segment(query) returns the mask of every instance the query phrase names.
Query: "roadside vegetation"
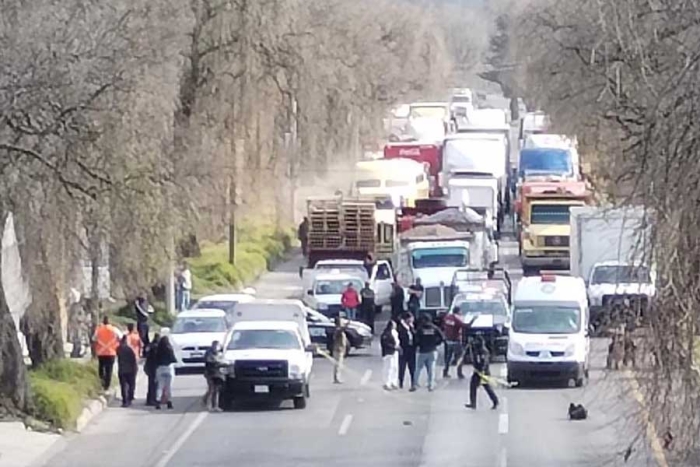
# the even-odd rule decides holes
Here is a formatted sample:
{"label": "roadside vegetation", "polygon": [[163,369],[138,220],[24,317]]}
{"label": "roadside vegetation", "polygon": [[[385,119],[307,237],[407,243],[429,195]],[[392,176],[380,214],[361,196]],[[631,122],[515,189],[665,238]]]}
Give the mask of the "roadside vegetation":
{"label": "roadside vegetation", "polygon": [[96,365],[63,359],[49,362],[36,369],[29,370],[29,379],[31,392],[30,409],[30,414],[37,419],[49,423],[52,427],[70,430],[76,428],[76,422],[84,407],[84,402],[89,399],[95,399],[102,392]]}

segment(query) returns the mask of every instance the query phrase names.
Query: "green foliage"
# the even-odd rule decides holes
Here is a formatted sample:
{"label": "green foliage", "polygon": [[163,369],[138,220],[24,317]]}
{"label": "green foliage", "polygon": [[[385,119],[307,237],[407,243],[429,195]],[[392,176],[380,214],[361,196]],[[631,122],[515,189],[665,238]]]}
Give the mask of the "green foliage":
{"label": "green foliage", "polygon": [[[124,329],[128,323],[136,323],[134,313],[134,307],[133,303],[126,303],[111,314],[110,319],[112,323]],[[174,318],[167,312],[167,308],[164,302],[156,302],[152,304],[154,312],[151,316],[152,322],[159,327],[169,327],[172,325]]]}
{"label": "green foliage", "polygon": [[236,248],[236,265],[231,265],[228,261],[228,243],[212,244],[204,244],[201,249],[201,256],[188,260],[193,276],[194,294],[201,294],[219,291],[229,291],[233,288],[238,288],[250,283],[284,257],[291,248],[294,237],[294,229],[278,229],[269,226],[247,225],[238,229],[238,242]]}
{"label": "green foliage", "polygon": [[69,429],[75,428],[75,424],[82,411],[84,400],[94,398],[99,395],[101,388],[96,366],[92,364],[61,359],[48,362],[40,367],[29,372],[29,377],[33,407],[33,414],[36,418],[50,423],[58,428]]}

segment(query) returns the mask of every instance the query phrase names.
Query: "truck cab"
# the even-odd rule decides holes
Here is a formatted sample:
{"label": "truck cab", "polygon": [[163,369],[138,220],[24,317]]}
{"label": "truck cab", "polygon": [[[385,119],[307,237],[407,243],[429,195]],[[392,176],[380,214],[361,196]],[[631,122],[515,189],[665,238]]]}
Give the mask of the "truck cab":
{"label": "truck cab", "polygon": [[342,295],[348,284],[352,284],[355,289],[359,292],[364,286],[363,277],[345,273],[344,274],[337,270],[332,273],[317,274],[314,278],[311,287],[305,291],[303,300],[306,305],[315,310],[330,318],[334,318],[339,315],[342,309],[341,301]]}
{"label": "truck cab", "polygon": [[373,267],[370,275],[367,274],[367,270],[363,262],[358,260],[349,260],[337,259],[335,260],[325,260],[317,262],[313,269],[304,269],[302,272],[302,280],[304,291],[308,294],[308,290],[313,290],[313,285],[317,276],[341,273],[345,275],[354,277],[360,281],[362,285],[357,291],[364,287],[364,282],[369,281],[372,289],[375,293],[375,301],[378,306],[382,306],[389,305],[394,275],[390,262],[386,260],[378,260]]}
{"label": "truck cab", "polygon": [[509,382],[519,384],[534,380],[557,381],[565,381],[574,380],[576,387],[583,386],[588,377],[590,345],[589,328],[589,312],[584,281],[580,278],[546,274],[539,276],[524,277],[519,281],[514,297],[507,355],[507,377]]}
{"label": "truck cab", "polygon": [[260,400],[278,402],[292,399],[296,409],[304,409],[310,393],[309,389],[315,348],[312,344],[306,318],[306,308],[300,300],[263,300],[257,299],[251,302],[238,304],[234,313],[234,324],[223,342],[225,357],[228,363],[225,382],[221,394],[221,406],[228,409],[234,403]]}
{"label": "truck cab", "polygon": [[441,155],[442,149],[440,143],[429,143],[414,141],[410,142],[402,142],[388,143],[384,148],[384,159],[393,159],[400,158],[411,159],[420,163],[427,165],[430,179],[431,192],[431,196],[439,196],[438,184],[437,180],[441,169]]}
{"label": "truck cab", "polygon": [[572,207],[583,206],[591,199],[584,182],[554,183],[533,182],[523,185],[522,199],[520,203],[516,204],[516,211],[519,215],[519,221],[518,230],[521,262],[525,273],[538,268],[569,268],[570,219],[569,211]]}

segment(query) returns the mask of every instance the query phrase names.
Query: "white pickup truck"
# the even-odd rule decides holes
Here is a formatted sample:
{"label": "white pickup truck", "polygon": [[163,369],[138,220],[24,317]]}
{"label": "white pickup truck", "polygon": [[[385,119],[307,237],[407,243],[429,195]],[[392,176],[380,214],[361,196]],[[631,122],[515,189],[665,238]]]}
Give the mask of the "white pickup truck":
{"label": "white pickup truck", "polygon": [[257,299],[247,303],[239,303],[236,307],[233,318],[234,324],[224,341],[225,357],[228,362],[227,374],[220,401],[222,408],[230,408],[234,402],[241,402],[259,400],[280,401],[292,399],[296,409],[305,409],[310,392],[309,388],[315,348],[312,344],[306,318],[307,309],[300,300],[263,300]]}
{"label": "white pickup truck", "polygon": [[327,260],[318,261],[313,269],[303,269],[302,276],[303,289],[305,293],[312,288],[316,277],[320,274],[334,274],[341,273],[350,276],[354,276],[361,280],[364,287],[364,282],[369,281],[372,289],[375,293],[375,304],[382,307],[390,304],[390,299],[394,277],[391,265],[387,260],[381,260],[377,261],[372,270],[372,274],[368,275],[366,270],[362,261],[357,260],[337,259]]}
{"label": "white pickup truck", "polygon": [[330,318],[335,318],[341,311],[342,307],[341,302],[343,293],[349,283],[359,292],[364,287],[364,283],[362,279],[356,275],[337,272],[339,273],[329,273],[319,274],[315,276],[311,287],[305,290],[303,300],[306,305],[315,310]]}

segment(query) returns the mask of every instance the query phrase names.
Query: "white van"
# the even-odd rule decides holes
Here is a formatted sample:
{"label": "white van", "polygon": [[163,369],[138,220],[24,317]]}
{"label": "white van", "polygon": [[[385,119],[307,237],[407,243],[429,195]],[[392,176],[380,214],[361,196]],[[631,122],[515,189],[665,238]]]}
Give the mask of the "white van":
{"label": "white van", "polygon": [[540,276],[524,277],[518,284],[513,302],[512,317],[507,358],[508,381],[521,384],[529,380],[574,380],[577,387],[582,387],[588,377],[590,341],[588,330],[589,316],[585,283],[581,278],[544,274]]}

